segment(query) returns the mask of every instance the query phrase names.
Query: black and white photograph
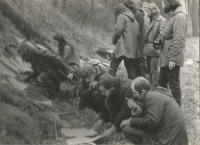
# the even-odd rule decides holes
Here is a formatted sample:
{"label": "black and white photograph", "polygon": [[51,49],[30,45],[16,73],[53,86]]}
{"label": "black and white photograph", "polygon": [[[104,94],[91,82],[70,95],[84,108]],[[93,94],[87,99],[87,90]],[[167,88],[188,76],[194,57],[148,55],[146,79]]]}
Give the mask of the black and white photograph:
{"label": "black and white photograph", "polygon": [[0,0],[0,145],[17,144],[32,145],[200,145],[200,81],[199,22],[200,0],[195,0]]}

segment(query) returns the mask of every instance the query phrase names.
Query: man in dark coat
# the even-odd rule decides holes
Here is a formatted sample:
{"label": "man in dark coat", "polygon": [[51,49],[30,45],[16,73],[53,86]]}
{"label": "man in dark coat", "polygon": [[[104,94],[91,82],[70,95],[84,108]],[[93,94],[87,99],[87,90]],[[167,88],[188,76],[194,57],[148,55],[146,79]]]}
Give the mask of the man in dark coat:
{"label": "man in dark coat", "polygon": [[133,79],[138,76],[141,76],[142,74],[141,66],[140,62],[141,54],[138,43],[138,38],[140,33],[139,31],[139,27],[137,22],[135,19],[135,17],[130,10],[120,3],[119,5],[115,6],[114,8],[114,12],[116,21],[115,25],[115,29],[112,42],[115,47],[115,51],[113,59],[111,61],[109,72],[109,74],[113,76],[114,78],[116,75],[117,69],[123,59],[126,69],[127,69],[128,77],[129,79]]}
{"label": "man in dark coat", "polygon": [[157,84],[158,82],[159,69],[158,66],[159,57],[160,53],[161,45],[157,47],[156,47],[152,44],[157,40],[160,35],[162,35],[165,24],[166,19],[164,18],[160,15],[160,11],[158,7],[155,3],[150,3],[147,7],[148,11],[147,14],[150,19],[150,23],[146,26],[148,26],[145,35],[145,47],[143,52],[146,56],[147,60],[148,72],[150,75],[150,83],[153,84]]}
{"label": "man in dark coat", "polygon": [[94,129],[98,129],[104,122],[110,122],[112,125],[112,127],[105,131],[104,130],[103,136],[109,137],[118,129],[120,124],[122,120],[129,118],[131,115],[131,109],[128,107],[126,98],[127,99],[134,97],[132,95],[131,88],[130,88],[132,80],[126,79],[115,79],[111,76],[108,77],[99,82],[100,86],[99,88],[101,92],[105,97],[106,95],[105,105],[103,109],[100,114],[99,120],[97,122],[93,127]]}
{"label": "man in dark coat", "polygon": [[188,140],[185,122],[184,121],[184,117],[182,113],[181,109],[173,98],[170,91],[164,88],[160,87],[152,87],[150,90],[150,83],[144,77],[139,77],[132,81],[131,88],[133,93],[136,99],[143,103],[143,117],[136,118],[132,118],[122,121],[119,127],[123,128],[123,132],[128,139],[135,144],[152,145],[188,145]]}
{"label": "man in dark coat", "polygon": [[82,79],[81,88],[79,94],[81,100],[79,104],[79,109],[84,109],[87,107],[92,109],[97,112],[100,112],[102,109],[104,104],[105,98],[106,97],[102,96],[99,90],[99,86],[98,82],[108,76],[107,68],[100,63],[101,62],[91,60],[89,63],[84,63],[80,70],[80,75]]}
{"label": "man in dark coat", "polygon": [[[18,53],[21,58],[22,56],[22,60],[26,62],[31,64],[33,69],[33,73],[26,78],[25,81],[29,81],[39,76],[39,79],[43,82],[44,86],[45,86],[50,98],[52,99],[60,96],[60,84],[61,82],[66,80],[67,78],[72,79],[73,75],[69,73],[67,67],[60,57],[53,54],[50,51],[46,50],[39,50],[36,48],[32,48],[34,47],[30,45],[27,43],[23,43],[18,50]],[[62,74],[63,73],[67,76],[62,76],[64,75]],[[62,72],[61,74],[60,71]]]}
{"label": "man in dark coat", "polygon": [[184,60],[184,53],[186,36],[187,28],[187,22],[188,12],[183,8],[181,6],[180,2],[177,0],[163,0],[164,8],[164,12],[168,14],[169,16],[166,21],[166,22],[163,33],[163,37],[164,45],[162,49],[161,48],[160,59],[160,69],[159,80],[158,82],[160,86],[167,88],[168,86],[167,84],[169,83],[169,87],[171,90],[173,96],[179,105],[180,107],[181,105],[181,98],[180,77],[180,67],[183,66]]}

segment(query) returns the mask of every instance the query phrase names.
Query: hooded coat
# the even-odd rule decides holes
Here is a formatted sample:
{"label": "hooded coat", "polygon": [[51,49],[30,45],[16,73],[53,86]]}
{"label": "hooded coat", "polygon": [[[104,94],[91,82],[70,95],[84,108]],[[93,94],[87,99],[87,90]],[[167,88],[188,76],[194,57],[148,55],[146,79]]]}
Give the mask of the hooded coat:
{"label": "hooded coat", "polygon": [[124,56],[127,58],[129,58],[136,59],[141,57],[141,54],[139,49],[138,40],[140,32],[139,31],[139,27],[134,15],[124,6],[121,4],[117,6],[114,9],[116,19],[115,30],[114,32],[112,41],[115,46],[115,57],[118,58],[122,56]]}
{"label": "hooded coat", "polygon": [[187,28],[187,22],[188,12],[185,10],[180,6],[167,18],[163,33],[164,45],[162,49],[161,47],[160,60],[160,67],[163,67],[168,66],[169,62],[171,61],[176,63],[176,66],[183,66],[184,60],[184,52],[186,36]]}
{"label": "hooded coat", "polygon": [[181,109],[173,98],[169,90],[166,89],[161,87],[157,87],[149,90],[145,96],[143,109],[144,117],[142,118],[132,118],[130,122],[130,126],[143,130],[146,132],[143,138],[143,140],[142,144],[147,145],[188,145],[188,139],[186,129],[186,127]]}

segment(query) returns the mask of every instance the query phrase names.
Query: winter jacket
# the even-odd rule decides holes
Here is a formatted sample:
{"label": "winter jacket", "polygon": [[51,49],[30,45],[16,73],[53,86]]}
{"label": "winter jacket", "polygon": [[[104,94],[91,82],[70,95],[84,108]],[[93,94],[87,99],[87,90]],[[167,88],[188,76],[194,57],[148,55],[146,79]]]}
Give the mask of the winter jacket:
{"label": "winter jacket", "polygon": [[[89,82],[85,82],[87,81],[84,79],[82,79],[81,88],[79,94],[79,95],[82,100],[86,100],[91,99],[92,95],[91,96],[91,91],[89,91]],[[95,77],[95,81],[97,81],[97,82],[101,80],[107,76],[109,75],[107,71],[107,68],[104,66],[100,64],[95,64],[93,65],[96,70],[98,66],[100,69],[100,70],[99,74]],[[95,90],[99,90],[99,84],[97,84],[94,89]]]}
{"label": "winter jacket", "polygon": [[66,78],[64,75],[59,72],[59,70],[63,72],[66,76],[69,74],[66,64],[64,63],[60,57],[53,54],[50,51],[46,50],[35,50],[35,54],[33,54],[35,59],[34,60],[31,64],[33,68],[34,72],[33,71],[32,77],[36,77],[37,76],[42,72],[47,73],[45,74],[51,75],[55,77]]}
{"label": "winter jacket", "polygon": [[184,51],[186,38],[187,26],[187,20],[188,12],[181,7],[178,7],[169,17],[166,21],[163,34],[164,40],[164,45],[162,49],[161,48],[160,59],[160,67],[163,67],[168,66],[169,62],[171,61],[176,63],[176,66],[183,66],[184,58]]}
{"label": "winter jacket", "polygon": [[122,13],[120,13],[117,17],[115,26],[115,30],[114,32],[112,41],[115,46],[115,57],[117,58],[123,56],[130,58],[136,59],[141,57],[141,54],[138,43],[139,31],[139,27],[137,22],[135,19],[134,15],[130,11],[126,11]]}
{"label": "winter jacket", "polygon": [[169,90],[166,89],[161,87],[157,87],[152,89],[146,94],[144,101],[144,108],[143,106],[144,117],[142,118],[132,118],[130,124],[130,126],[140,129],[145,130],[145,134],[143,138],[143,143],[141,144],[148,145],[188,145],[188,139],[186,129],[186,127],[181,109],[173,98]]}
{"label": "winter jacket", "polygon": [[140,9],[134,13],[135,18],[138,23],[140,34],[138,38],[138,44],[141,52],[142,54],[145,45],[144,40],[145,34],[145,30],[144,32],[145,28],[145,19],[144,15],[145,17],[145,12],[141,9]]}
{"label": "winter jacket", "polygon": [[147,25],[147,27],[145,35],[145,46],[143,54],[147,55],[148,56],[159,56],[160,52],[160,49],[155,49],[153,46],[153,41],[157,39],[159,35],[159,33],[163,32],[163,31],[165,24],[166,19],[159,14],[160,15],[158,15],[154,18],[153,18],[152,22]]}
{"label": "winter jacket", "polygon": [[108,121],[110,121],[114,126],[118,128],[122,120],[124,120],[130,117],[131,115],[131,110],[132,109],[128,108],[127,101],[125,98],[133,98],[133,96],[131,88],[131,84],[132,80],[126,79],[116,79],[116,81],[114,84],[114,91],[111,96],[108,97],[105,101],[105,105],[100,114],[100,116],[99,118],[107,122]]}

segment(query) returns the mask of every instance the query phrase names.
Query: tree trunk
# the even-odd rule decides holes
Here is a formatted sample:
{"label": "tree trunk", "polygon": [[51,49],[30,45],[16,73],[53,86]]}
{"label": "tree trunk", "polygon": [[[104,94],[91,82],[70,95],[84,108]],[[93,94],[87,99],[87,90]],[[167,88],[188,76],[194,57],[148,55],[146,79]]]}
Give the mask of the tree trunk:
{"label": "tree trunk", "polygon": [[198,37],[199,35],[199,7],[198,0],[192,0],[192,3],[190,11],[191,10],[190,12],[192,20],[192,32],[194,37]]}

